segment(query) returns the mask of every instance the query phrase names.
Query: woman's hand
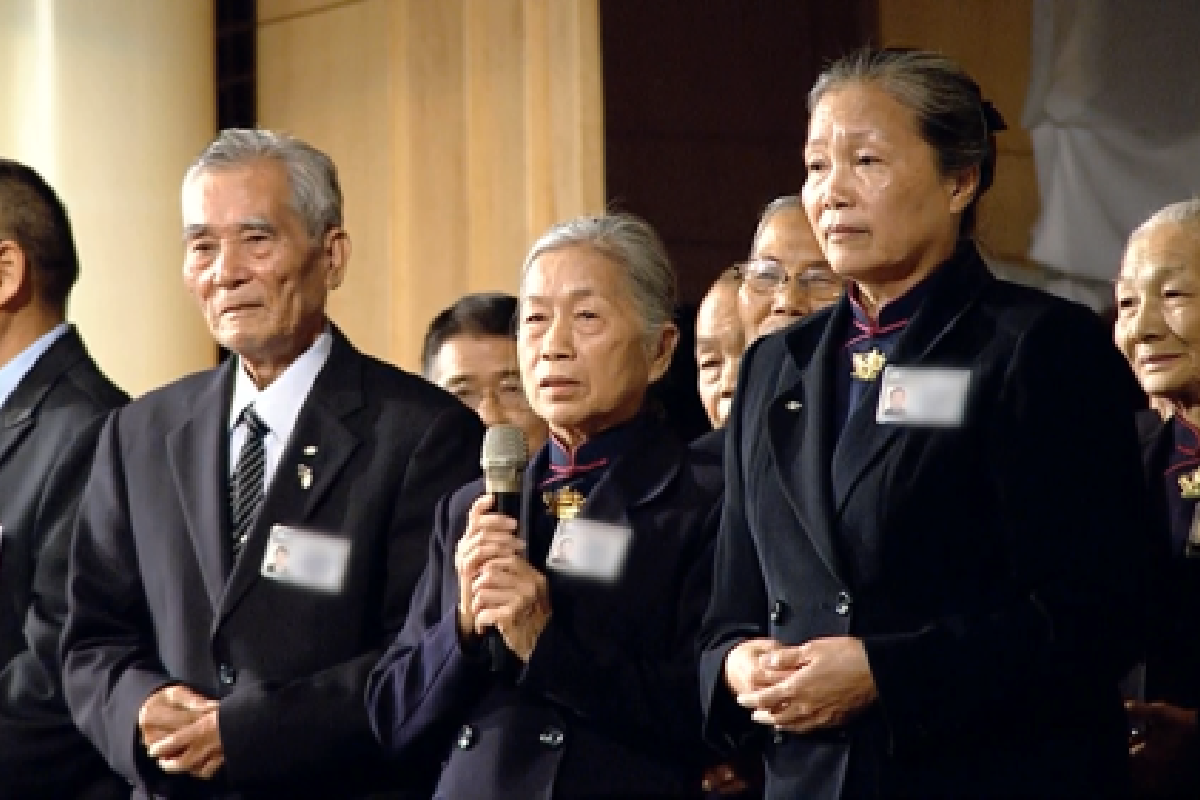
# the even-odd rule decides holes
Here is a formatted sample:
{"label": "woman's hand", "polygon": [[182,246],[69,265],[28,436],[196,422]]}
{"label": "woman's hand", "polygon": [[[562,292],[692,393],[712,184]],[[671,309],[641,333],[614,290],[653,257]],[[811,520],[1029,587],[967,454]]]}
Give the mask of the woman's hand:
{"label": "woman's hand", "polygon": [[472,588],[485,565],[494,560],[514,557],[524,553],[525,545],[516,535],[517,521],[504,515],[489,513],[495,503],[491,495],[485,494],[478,498],[469,509],[466,530],[455,549],[454,562],[459,585],[458,620],[459,633],[465,642],[482,632],[475,618]]}
{"label": "woman's hand", "polygon": [[751,689],[737,693],[737,703],[752,711],[753,721],[779,729],[800,733],[842,725],[872,704],[878,693],[862,641],[852,637],[841,636],[817,639],[798,646],[779,647],[760,654],[758,667],[752,672]]}

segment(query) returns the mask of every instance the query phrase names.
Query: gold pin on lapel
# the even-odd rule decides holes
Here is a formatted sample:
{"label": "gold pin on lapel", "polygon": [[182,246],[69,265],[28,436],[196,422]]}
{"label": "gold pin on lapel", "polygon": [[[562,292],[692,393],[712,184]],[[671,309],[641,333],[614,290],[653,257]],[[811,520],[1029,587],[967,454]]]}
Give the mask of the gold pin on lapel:
{"label": "gold pin on lapel", "polygon": [[301,487],[306,490],[310,488],[313,478],[313,473],[311,468],[305,464],[299,464],[297,469],[299,480]]}
{"label": "gold pin on lapel", "polygon": [[1200,468],[1179,476],[1178,481],[1181,492],[1181,498],[1188,499],[1200,498]]}
{"label": "gold pin on lapel", "polygon": [[879,349],[873,349],[866,353],[852,353],[852,374],[854,378],[868,382],[874,380],[884,368],[887,358]]}

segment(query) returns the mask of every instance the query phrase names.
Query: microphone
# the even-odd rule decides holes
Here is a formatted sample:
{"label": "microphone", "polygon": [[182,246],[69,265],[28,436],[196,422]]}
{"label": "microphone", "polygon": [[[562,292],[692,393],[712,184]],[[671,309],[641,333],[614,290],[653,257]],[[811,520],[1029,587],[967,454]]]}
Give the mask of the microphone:
{"label": "microphone", "polygon": [[[486,430],[482,448],[480,464],[484,475],[485,491],[494,497],[492,512],[504,515],[517,520],[519,526],[517,535],[521,535],[521,491],[523,474],[528,461],[528,447],[523,430],[516,425],[502,424],[491,426]],[[500,632],[493,627],[484,632],[484,643],[494,672],[502,671],[511,656]]]}

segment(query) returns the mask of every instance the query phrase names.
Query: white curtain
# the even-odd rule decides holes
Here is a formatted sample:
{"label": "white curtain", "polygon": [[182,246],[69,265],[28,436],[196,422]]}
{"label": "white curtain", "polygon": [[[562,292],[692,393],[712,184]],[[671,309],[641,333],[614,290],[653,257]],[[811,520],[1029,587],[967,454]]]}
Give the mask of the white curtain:
{"label": "white curtain", "polygon": [[1041,213],[1033,231],[1030,258],[1048,268],[1047,288],[1097,306],[1110,300],[1109,282],[1115,277],[1127,235],[1152,213],[1168,203],[1200,194],[1200,0],[1033,0],[1031,80],[1022,122],[1031,135],[1041,196]]}

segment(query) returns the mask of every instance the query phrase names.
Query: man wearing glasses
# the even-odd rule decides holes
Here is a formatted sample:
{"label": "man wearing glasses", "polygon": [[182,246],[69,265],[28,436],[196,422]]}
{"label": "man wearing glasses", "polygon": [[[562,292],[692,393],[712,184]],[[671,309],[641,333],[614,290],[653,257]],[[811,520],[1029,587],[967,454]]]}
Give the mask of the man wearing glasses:
{"label": "man wearing glasses", "polygon": [[831,270],[817,242],[797,195],[786,195],[773,201],[765,208],[756,231],[749,260],[734,267],[743,282],[739,291],[739,305],[749,339],[779,330],[806,315],[832,304],[840,297],[844,287],[842,279]]}
{"label": "man wearing glasses", "polygon": [[514,322],[517,306],[517,298],[501,293],[477,293],[465,295],[434,318],[426,334],[422,356],[422,372],[426,379],[453,394],[477,413],[485,425],[514,424],[524,430],[530,454],[537,452],[547,438],[547,424],[533,412],[525,395],[518,366]]}

